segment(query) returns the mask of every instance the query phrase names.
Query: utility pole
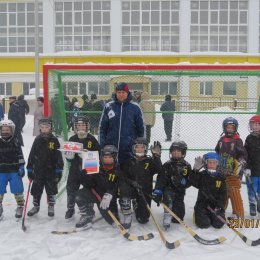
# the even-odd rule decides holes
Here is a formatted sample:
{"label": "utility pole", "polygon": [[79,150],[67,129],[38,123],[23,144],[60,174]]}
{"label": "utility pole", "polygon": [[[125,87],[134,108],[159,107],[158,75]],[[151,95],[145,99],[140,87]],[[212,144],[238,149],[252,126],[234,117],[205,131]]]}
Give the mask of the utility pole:
{"label": "utility pole", "polygon": [[35,94],[36,98],[40,96],[40,78],[39,61],[39,1],[37,0],[35,0]]}

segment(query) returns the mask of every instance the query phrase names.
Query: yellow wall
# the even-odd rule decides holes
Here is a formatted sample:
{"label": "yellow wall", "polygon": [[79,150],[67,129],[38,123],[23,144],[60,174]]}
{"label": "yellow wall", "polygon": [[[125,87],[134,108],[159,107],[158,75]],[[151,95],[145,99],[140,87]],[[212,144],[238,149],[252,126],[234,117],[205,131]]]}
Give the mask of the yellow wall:
{"label": "yellow wall", "polygon": [[[90,56],[78,57],[64,56],[60,57],[56,56],[50,57],[44,57],[46,56],[40,58],[40,69],[42,73],[42,65],[46,63],[63,63],[80,64],[89,62],[107,64],[116,64],[120,63],[129,64],[133,63],[148,64],[176,64],[182,62],[188,62],[191,64],[196,64],[203,63],[212,64],[216,63],[223,64],[232,64],[245,63],[260,64],[260,57],[256,56],[255,57],[247,56],[187,56],[189,55],[183,56],[178,55],[176,56],[119,56],[114,56],[111,55],[107,56]],[[35,70],[34,59],[33,55],[32,57],[9,56],[11,57],[0,57],[0,73],[21,72],[34,72]]]}

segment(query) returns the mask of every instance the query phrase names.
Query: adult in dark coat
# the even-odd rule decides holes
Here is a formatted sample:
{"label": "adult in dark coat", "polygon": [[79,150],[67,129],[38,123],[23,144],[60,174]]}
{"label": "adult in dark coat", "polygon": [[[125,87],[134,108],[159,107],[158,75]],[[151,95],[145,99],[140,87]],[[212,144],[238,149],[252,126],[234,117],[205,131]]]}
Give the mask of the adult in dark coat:
{"label": "adult in dark coat", "polygon": [[14,135],[18,140],[21,146],[24,146],[23,141],[22,135],[21,132],[22,126],[22,122],[20,114],[20,108],[19,104],[18,104],[15,96],[11,96],[10,98],[9,96],[9,102],[10,106],[8,114],[8,119],[12,120],[14,122],[15,126],[15,130]]}
{"label": "adult in dark coat", "polygon": [[119,83],[116,88],[116,94],[114,100],[106,104],[102,114],[100,122],[99,137],[99,141],[102,149],[106,145],[110,144],[116,146],[118,150],[118,161],[120,164],[125,162],[133,156],[132,151],[132,147],[134,140],[138,137],[143,137],[145,133],[144,121],[141,109],[137,103],[131,102],[132,96],[126,83]]}
{"label": "adult in dark coat", "polygon": [[[164,141],[171,141],[172,137],[172,128],[174,116],[173,113],[162,113],[162,115],[164,122],[164,128],[166,136],[166,140]],[[171,112],[175,111],[175,102],[174,100],[172,101],[171,95],[166,95],[165,97],[165,101],[162,105],[160,109],[160,111],[173,111]]]}
{"label": "adult in dark coat", "polygon": [[24,98],[24,95],[20,95],[19,97],[18,95],[18,100],[17,102],[20,107],[21,124],[21,132],[26,122],[26,119],[25,115],[29,114],[29,106],[27,102]]}

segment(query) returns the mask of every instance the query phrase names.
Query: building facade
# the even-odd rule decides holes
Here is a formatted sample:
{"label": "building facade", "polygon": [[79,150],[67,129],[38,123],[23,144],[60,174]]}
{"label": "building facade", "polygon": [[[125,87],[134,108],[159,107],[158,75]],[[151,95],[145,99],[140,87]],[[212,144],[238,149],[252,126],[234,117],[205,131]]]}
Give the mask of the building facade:
{"label": "building facade", "polygon": [[[172,64],[185,63],[198,64],[202,63],[209,64],[219,64],[260,63],[260,45],[259,41],[260,33],[260,0],[174,0],[170,1],[162,0],[108,0],[102,1],[92,0],[39,0],[39,38],[40,68],[46,63],[93,63],[112,64],[119,63]],[[0,95],[4,96],[33,93],[35,85],[34,66],[35,38],[35,1],[0,0]],[[221,83],[217,80],[206,80],[196,81],[192,79],[190,86],[196,85],[199,89],[186,91],[186,95],[199,96],[225,96],[239,98],[248,98],[243,91],[238,90],[245,80],[239,83],[235,80],[227,80]],[[142,91],[145,87],[153,96],[169,94],[178,95],[178,81],[153,81],[151,85],[149,77],[141,80],[133,80],[132,85],[133,89]],[[89,94],[106,95],[106,82],[64,82],[64,89],[67,95],[72,96],[81,95],[83,91]],[[220,90],[214,91],[216,85]]]}

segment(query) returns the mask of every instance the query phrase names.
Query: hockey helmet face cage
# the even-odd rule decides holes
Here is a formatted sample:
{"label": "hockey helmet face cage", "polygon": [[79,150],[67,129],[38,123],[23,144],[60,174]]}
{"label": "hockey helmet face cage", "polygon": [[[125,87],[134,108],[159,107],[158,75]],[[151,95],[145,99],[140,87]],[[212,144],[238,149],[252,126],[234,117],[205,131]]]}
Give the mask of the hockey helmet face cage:
{"label": "hockey helmet face cage", "polygon": [[[183,141],[176,141],[178,142],[173,142],[170,147],[170,157],[174,159],[178,159],[183,158],[186,156],[187,146],[187,144]],[[178,156],[178,152],[176,151],[180,151],[182,155]]]}
{"label": "hockey helmet face cage", "polygon": [[40,133],[43,135],[47,135],[51,133],[52,131],[52,121],[50,119],[44,118],[42,119],[40,119],[38,123],[40,129]]}
{"label": "hockey helmet face cage", "polygon": [[249,121],[249,129],[250,133],[254,134],[255,135],[260,135],[260,115],[254,115]]}
{"label": "hockey helmet face cage", "polygon": [[86,116],[79,116],[77,117],[76,118],[74,124],[74,128],[75,132],[79,137],[83,137],[87,134],[90,127],[89,120]]}
{"label": "hockey helmet face cage", "polygon": [[219,154],[214,152],[210,152],[206,154],[203,157],[205,165],[205,168],[209,174],[213,177],[217,176],[219,175],[219,171],[218,173],[220,159]]}
{"label": "hockey helmet face cage", "polygon": [[136,138],[132,147],[132,151],[134,155],[134,156],[138,157],[142,157],[146,155],[148,151],[148,143],[146,139],[142,137],[137,137],[139,138]]}
{"label": "hockey helmet face cage", "polygon": [[226,136],[233,136],[236,132],[237,134],[238,126],[238,122],[235,118],[231,117],[229,117],[224,120],[222,125],[223,131]]}
{"label": "hockey helmet face cage", "polygon": [[101,164],[106,168],[113,168],[117,161],[117,156],[118,152],[117,148],[113,145],[106,145],[101,151]]}
{"label": "hockey helmet face cage", "polygon": [[15,129],[15,125],[12,120],[7,119],[3,119],[5,120],[0,121],[0,135],[2,139],[7,139],[13,136],[14,134]]}

